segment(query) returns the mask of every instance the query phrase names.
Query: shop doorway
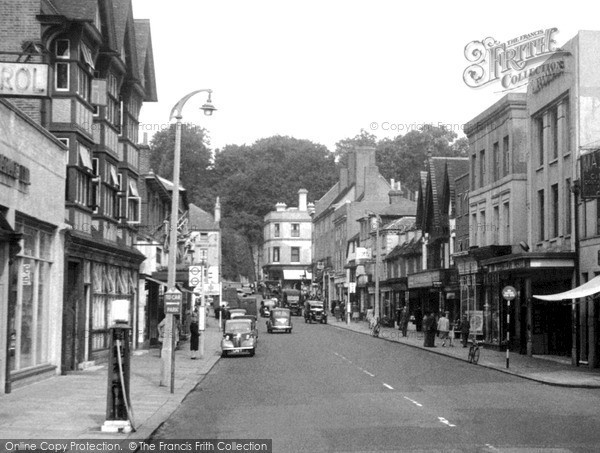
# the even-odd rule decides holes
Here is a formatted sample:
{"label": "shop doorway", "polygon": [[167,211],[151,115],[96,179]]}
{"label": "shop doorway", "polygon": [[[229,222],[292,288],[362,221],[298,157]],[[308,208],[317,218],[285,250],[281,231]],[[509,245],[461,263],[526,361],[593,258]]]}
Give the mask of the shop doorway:
{"label": "shop doorway", "polygon": [[84,361],[85,351],[85,304],[83,291],[82,278],[81,263],[70,261],[67,265],[67,271],[66,282],[64,293],[63,316],[62,351],[61,372],[64,374],[68,372],[77,370],[79,364]]}

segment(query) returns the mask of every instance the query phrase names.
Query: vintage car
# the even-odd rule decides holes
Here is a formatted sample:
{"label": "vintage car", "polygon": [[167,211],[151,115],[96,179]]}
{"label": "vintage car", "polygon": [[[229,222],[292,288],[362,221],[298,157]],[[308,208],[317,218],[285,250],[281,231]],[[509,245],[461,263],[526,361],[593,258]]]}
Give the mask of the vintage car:
{"label": "vintage car", "polygon": [[300,290],[292,289],[284,289],[283,292],[282,304],[284,308],[290,309],[292,315],[296,316],[300,316],[302,313],[302,295]]}
{"label": "vintage car", "polygon": [[274,308],[270,313],[269,319],[266,321],[267,329],[268,333],[272,333],[275,331],[282,331],[288,333],[292,333],[292,328],[291,313],[289,309],[281,308]]}
{"label": "vintage car", "polygon": [[314,322],[327,324],[327,315],[325,311],[323,302],[315,300],[306,301],[310,307],[308,311],[305,308],[304,315],[305,323],[310,323]]}
{"label": "vintage car", "polygon": [[237,318],[241,316],[245,316],[247,313],[246,309],[236,308],[233,308],[229,309],[229,319],[233,319]]}
{"label": "vintage car", "polygon": [[247,353],[251,356],[254,356],[258,339],[258,333],[256,329],[256,324],[255,317],[246,315],[234,319],[230,319],[225,322],[221,343],[222,357],[226,357],[228,354]]}

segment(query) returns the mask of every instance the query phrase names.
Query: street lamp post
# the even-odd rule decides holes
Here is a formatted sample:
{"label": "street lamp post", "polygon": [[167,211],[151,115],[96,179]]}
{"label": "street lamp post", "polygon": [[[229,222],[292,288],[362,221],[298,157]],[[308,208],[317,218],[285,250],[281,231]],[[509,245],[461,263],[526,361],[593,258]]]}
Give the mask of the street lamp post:
{"label": "street lamp post", "polygon": [[379,295],[379,278],[380,256],[378,246],[379,248],[379,238],[381,218],[378,214],[372,214],[371,221],[371,229],[375,231],[375,244],[374,248],[375,256],[375,266],[374,275],[375,283],[374,312],[375,320],[378,320],[380,318]]}
{"label": "street lamp post", "polygon": [[[169,291],[176,290],[175,286],[176,282],[177,246],[177,226],[178,222],[180,166],[181,144],[182,110],[186,102],[194,95],[201,92],[208,92],[207,102],[201,108],[208,117],[217,109],[211,103],[212,89],[201,89],[192,92],[183,97],[173,108],[170,115],[170,120],[176,118],[175,133],[175,143],[173,169],[173,183],[168,262],[168,278],[167,285]],[[170,380],[170,392],[174,393],[174,327],[175,319],[173,313],[167,313],[166,317],[164,338],[161,355],[161,374],[160,385],[165,387]]]}

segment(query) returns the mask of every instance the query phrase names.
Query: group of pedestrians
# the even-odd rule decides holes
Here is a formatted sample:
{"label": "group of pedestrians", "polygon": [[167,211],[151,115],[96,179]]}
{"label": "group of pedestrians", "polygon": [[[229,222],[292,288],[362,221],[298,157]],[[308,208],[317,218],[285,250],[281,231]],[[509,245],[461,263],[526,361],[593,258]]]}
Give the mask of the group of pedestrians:
{"label": "group of pedestrians", "polygon": [[[455,322],[451,322],[448,311],[443,312],[438,318],[433,311],[424,316],[422,320],[422,329],[424,333],[424,347],[435,347],[435,337],[438,336],[442,342],[441,346],[445,347],[447,343],[450,348],[454,346],[455,331],[461,332],[461,344],[466,348],[470,329],[470,323],[466,313],[459,319]],[[402,333],[402,337],[406,337],[409,323],[411,318],[407,307],[405,306],[398,312],[397,319],[398,328]]]}

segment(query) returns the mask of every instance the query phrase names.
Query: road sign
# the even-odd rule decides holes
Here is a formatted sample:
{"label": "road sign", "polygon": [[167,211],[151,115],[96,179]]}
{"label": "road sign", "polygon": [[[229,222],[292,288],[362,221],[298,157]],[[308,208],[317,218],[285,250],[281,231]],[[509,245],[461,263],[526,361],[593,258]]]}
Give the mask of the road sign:
{"label": "road sign", "polygon": [[505,300],[510,301],[514,300],[516,297],[516,290],[514,287],[510,286],[505,286],[502,290],[502,295]]}
{"label": "road sign", "polygon": [[171,314],[180,315],[182,306],[182,293],[176,288],[171,288],[164,294],[164,314]]}
{"label": "road sign", "polygon": [[200,266],[189,266],[188,271],[188,282],[189,286],[194,287],[198,285],[201,281],[202,275],[202,267]]}

